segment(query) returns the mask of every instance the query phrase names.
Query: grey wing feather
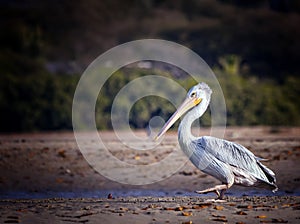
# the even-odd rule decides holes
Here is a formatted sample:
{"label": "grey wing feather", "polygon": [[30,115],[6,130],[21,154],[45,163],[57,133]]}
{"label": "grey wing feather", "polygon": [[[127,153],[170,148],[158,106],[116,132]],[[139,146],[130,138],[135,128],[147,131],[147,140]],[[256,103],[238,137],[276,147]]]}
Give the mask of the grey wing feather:
{"label": "grey wing feather", "polygon": [[216,158],[221,161],[232,166],[239,168],[248,172],[252,175],[261,180],[267,183],[274,184],[276,180],[274,172],[259,162],[259,161],[263,159],[257,157],[250,151],[242,145],[221,139],[216,138],[208,136],[205,136],[197,140],[197,144],[200,144],[203,149],[211,154]]}

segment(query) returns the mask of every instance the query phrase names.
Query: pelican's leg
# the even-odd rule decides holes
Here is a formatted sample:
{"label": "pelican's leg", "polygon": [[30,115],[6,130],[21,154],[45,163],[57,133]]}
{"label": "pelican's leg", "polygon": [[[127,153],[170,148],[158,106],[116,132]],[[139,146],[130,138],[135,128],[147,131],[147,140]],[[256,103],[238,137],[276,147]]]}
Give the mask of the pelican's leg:
{"label": "pelican's leg", "polygon": [[213,192],[217,194],[217,199],[218,199],[222,200],[224,196],[225,191],[231,187],[233,185],[231,184],[224,184],[220,185],[217,185],[211,188],[206,189],[201,191],[196,191],[196,193],[203,194],[204,194],[208,193]]}
{"label": "pelican's leg", "polygon": [[222,200],[224,197],[224,195],[227,189],[223,189],[225,190],[221,190],[220,194],[217,199],[218,199]]}
{"label": "pelican's leg", "polygon": [[228,188],[227,184],[223,184],[221,185],[217,185],[214,187],[199,191],[195,191],[197,192],[195,193],[204,194],[212,192],[216,193],[218,197],[218,199],[221,195],[219,191],[221,191],[221,193],[224,194],[222,191],[225,190],[229,189]]}

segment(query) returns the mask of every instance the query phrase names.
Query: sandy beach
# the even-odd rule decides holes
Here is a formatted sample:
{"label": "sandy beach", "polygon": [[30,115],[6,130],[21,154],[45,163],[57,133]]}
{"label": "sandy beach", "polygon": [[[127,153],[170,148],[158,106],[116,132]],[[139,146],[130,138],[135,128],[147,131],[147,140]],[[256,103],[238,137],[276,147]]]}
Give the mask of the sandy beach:
{"label": "sandy beach", "polygon": [[[210,202],[216,196],[212,194],[198,195],[193,192],[212,186],[220,182],[198,170],[183,157],[178,156],[173,160],[185,164],[169,177],[163,177],[162,181],[139,185],[124,184],[108,179],[94,170],[84,158],[76,143],[73,132],[38,133],[32,134],[0,134],[0,150],[1,154],[0,163],[1,172],[0,183],[0,223],[7,223],[111,223],[259,223],[300,223],[299,211],[300,205],[300,128],[273,128],[269,127],[237,128],[226,128],[225,138],[244,145],[258,156],[269,160],[263,163],[276,172],[279,191],[274,194],[268,190],[233,186],[226,195],[226,202]],[[125,163],[141,166],[154,163],[158,163],[172,153],[177,143],[177,136],[175,132],[168,133],[164,140],[154,151],[148,150],[131,150],[116,138],[112,132],[100,132],[101,137],[112,155],[119,160]],[[118,173],[121,169],[114,163],[98,155],[95,160],[107,167],[107,171],[113,170]],[[133,178],[131,174],[125,172],[121,175],[126,180]],[[159,167],[154,170],[155,175],[159,175],[165,167]],[[150,179],[151,173],[144,173],[140,178]],[[87,144],[91,144],[91,139],[86,135],[82,135],[86,140]],[[201,134],[208,135],[210,130],[202,129]]]}

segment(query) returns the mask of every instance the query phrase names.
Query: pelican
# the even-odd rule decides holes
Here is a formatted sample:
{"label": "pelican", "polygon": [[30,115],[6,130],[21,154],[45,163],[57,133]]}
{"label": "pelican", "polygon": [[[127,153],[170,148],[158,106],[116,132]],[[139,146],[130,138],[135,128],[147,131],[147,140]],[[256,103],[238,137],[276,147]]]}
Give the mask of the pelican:
{"label": "pelican", "polygon": [[186,98],[176,111],[165,124],[155,139],[159,139],[182,115],[186,114],[183,118],[178,129],[178,140],[181,148],[195,166],[203,172],[216,178],[221,181],[222,184],[200,191],[196,191],[196,193],[203,194],[211,192],[216,192],[218,200],[223,200],[225,191],[227,190],[234,184],[245,186],[263,187],[270,189],[274,192],[278,189],[276,185],[276,180],[274,172],[261,163],[264,159],[257,157],[250,151],[242,145],[222,139],[209,136],[196,137],[191,134],[191,127],[193,122],[204,114],[210,102],[212,91],[206,83],[199,83],[191,88],[188,92]]}

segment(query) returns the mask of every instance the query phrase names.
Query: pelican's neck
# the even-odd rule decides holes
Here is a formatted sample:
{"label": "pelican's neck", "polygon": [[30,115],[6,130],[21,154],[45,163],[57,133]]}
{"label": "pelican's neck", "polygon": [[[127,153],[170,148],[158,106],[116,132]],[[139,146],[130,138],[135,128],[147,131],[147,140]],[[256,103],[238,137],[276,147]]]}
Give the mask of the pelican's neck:
{"label": "pelican's neck", "polygon": [[178,131],[178,140],[180,145],[182,149],[185,153],[189,154],[192,153],[187,151],[191,149],[190,144],[190,143],[197,138],[193,135],[191,131],[192,123],[197,119],[201,117],[207,109],[208,106],[210,101],[210,97],[207,97],[207,99],[203,99],[199,105],[195,107],[190,111],[186,114],[180,123]]}

